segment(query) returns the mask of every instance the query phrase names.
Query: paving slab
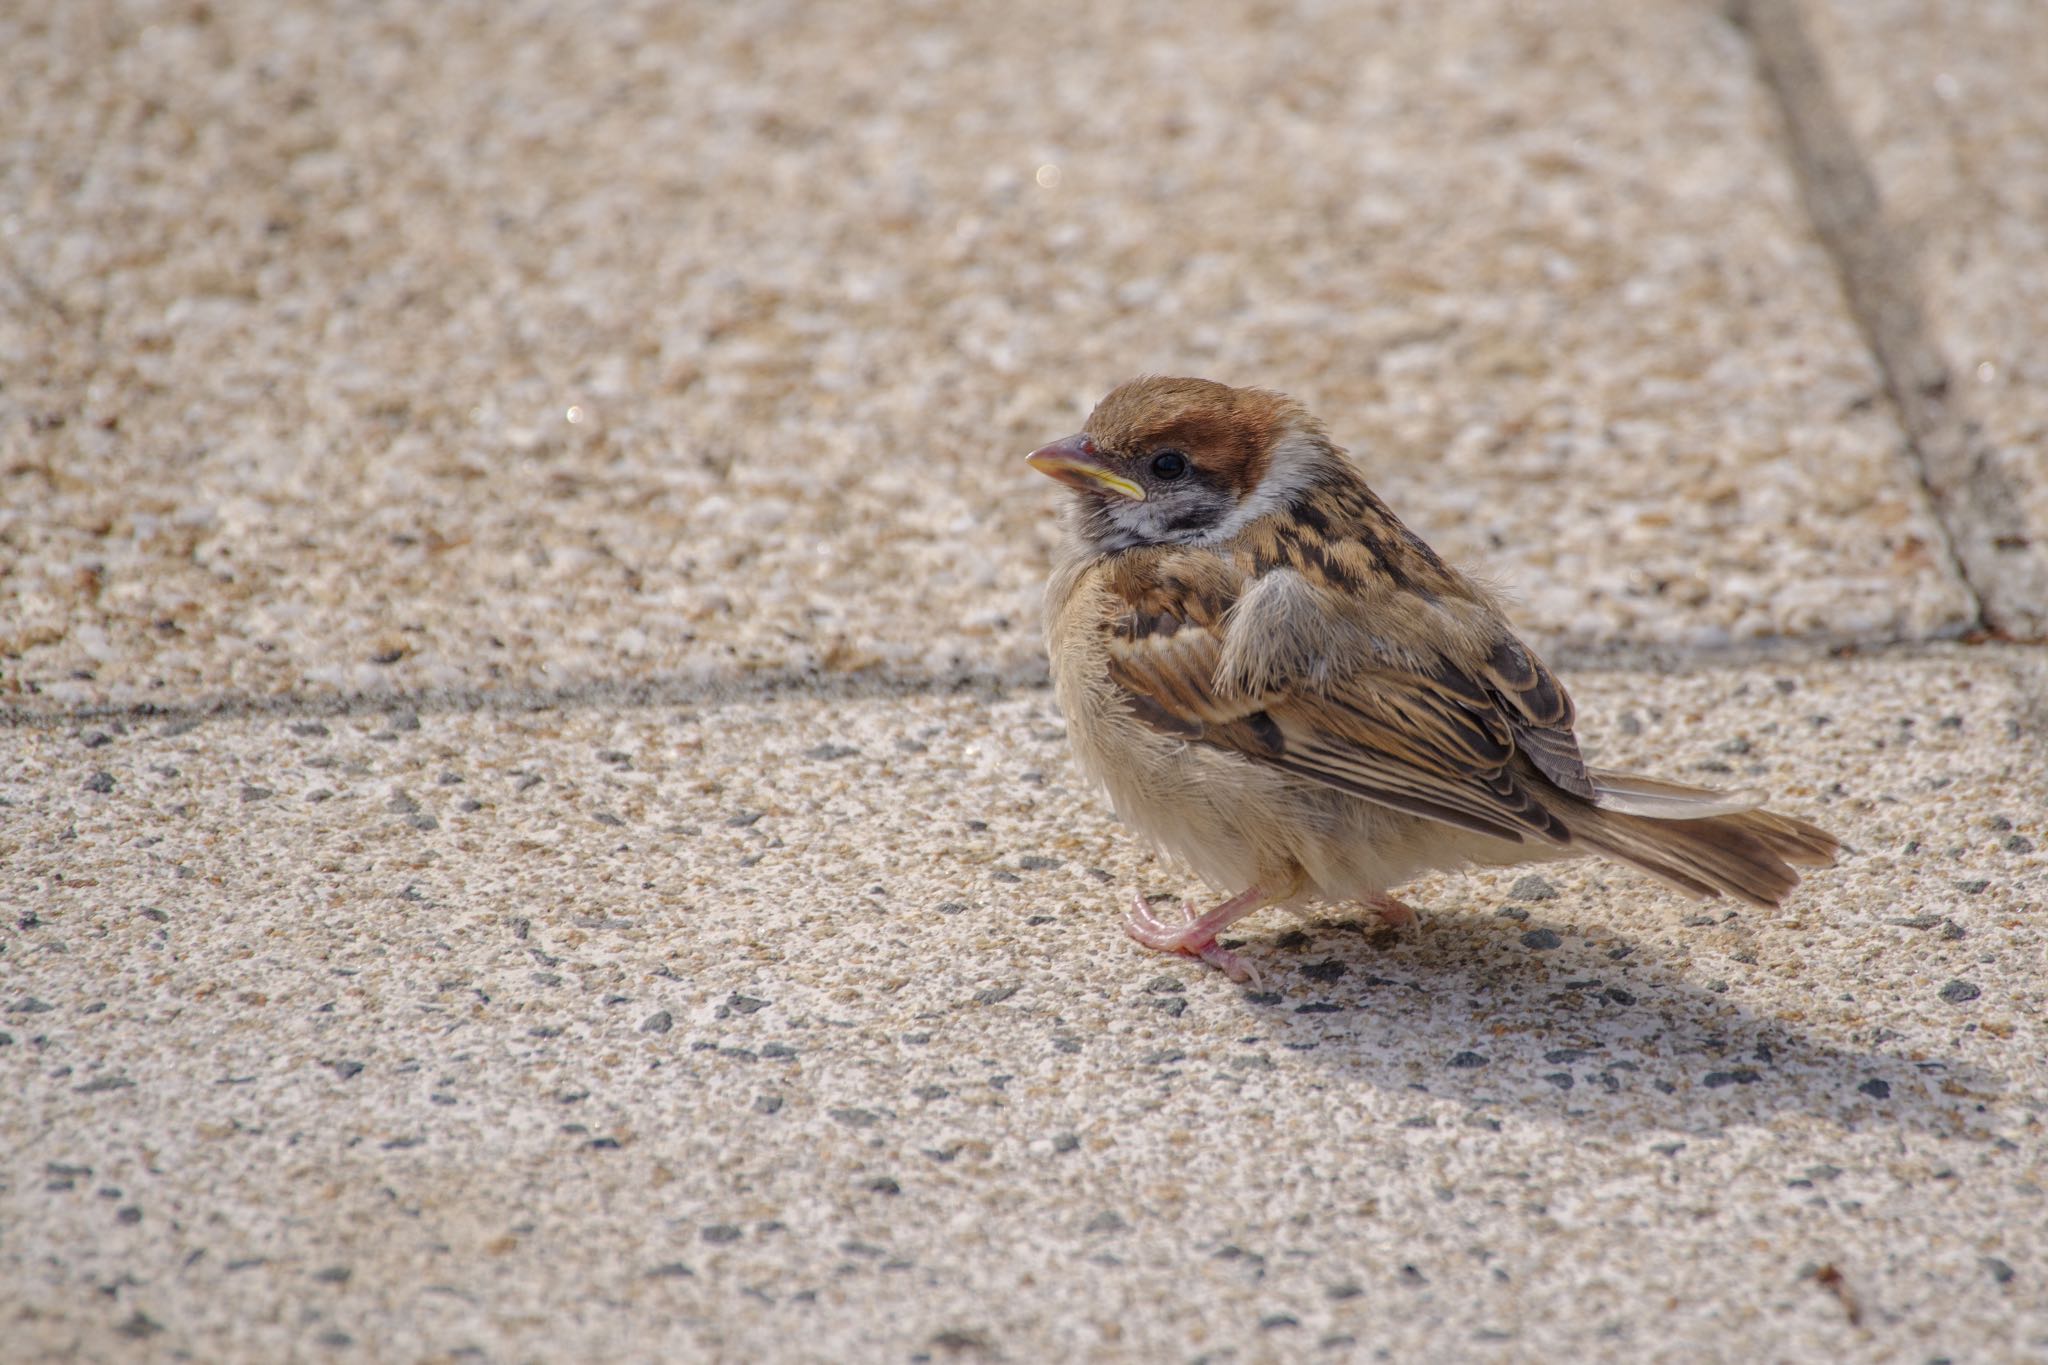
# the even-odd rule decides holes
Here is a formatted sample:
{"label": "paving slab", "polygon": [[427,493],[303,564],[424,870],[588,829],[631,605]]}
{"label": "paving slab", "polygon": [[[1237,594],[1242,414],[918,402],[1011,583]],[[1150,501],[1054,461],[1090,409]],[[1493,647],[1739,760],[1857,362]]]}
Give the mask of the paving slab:
{"label": "paving slab", "polygon": [[1562,6],[1056,4],[1012,12],[976,5],[361,4],[80,0],[0,15],[0,107],[12,148],[0,176],[0,680],[15,703],[469,688],[743,672],[1029,675],[1039,667],[1032,618],[1055,498],[1015,457],[1076,425],[1095,397],[1134,371],[1180,371],[1292,389],[1324,414],[1396,504],[1442,549],[1502,579],[1545,641],[1711,643],[1762,636],[1922,636],[1975,622],[1867,355],[1769,132],[1771,109],[1737,32],[1708,6],[1581,0]]}
{"label": "paving slab", "polygon": [[1805,0],[1791,8],[1803,20],[1848,134],[1868,170],[1910,279],[1918,288],[1927,342],[1941,370],[1939,388],[1912,400],[1930,408],[1929,479],[1953,506],[1951,531],[1992,616],[2016,635],[2048,636],[2048,322],[2048,8],[2023,0],[1931,5],[1900,0]]}
{"label": "paving slab", "polygon": [[0,1330],[10,1359],[1297,1359],[1894,1360],[2026,1358],[2048,1353],[2048,916],[2048,662],[2038,650],[1947,647],[1929,653],[1660,675],[1614,670],[1571,678],[1601,760],[1769,789],[1843,836],[1848,851],[1776,914],[1703,907],[1599,864],[1433,878],[1414,889],[1425,926],[1392,934],[1348,911],[1249,920],[1243,950],[1268,973],[1263,994],[1129,944],[1116,925],[1125,897],[1197,889],[1144,852],[1078,783],[1049,693],[1035,688],[673,705],[40,722],[13,712],[0,761],[0,855],[11,891],[0,939]]}

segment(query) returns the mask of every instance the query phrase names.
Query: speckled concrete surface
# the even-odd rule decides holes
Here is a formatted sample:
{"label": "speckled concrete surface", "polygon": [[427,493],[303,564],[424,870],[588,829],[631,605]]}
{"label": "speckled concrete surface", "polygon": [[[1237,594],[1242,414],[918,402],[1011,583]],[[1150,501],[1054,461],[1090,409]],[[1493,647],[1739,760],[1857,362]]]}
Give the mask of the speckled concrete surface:
{"label": "speckled concrete surface", "polygon": [[1127,889],[1184,892],[1079,790],[1046,692],[577,710],[16,730],[1,786],[14,902],[7,931],[4,1271],[9,1358],[113,1357],[457,1359],[1351,1358],[1988,1359],[2048,1351],[2041,1224],[2048,1215],[2048,858],[2040,659],[1958,650],[1907,660],[1576,680],[1592,747],[1615,761],[1760,780],[1843,834],[1852,851],[1779,915],[1707,910],[1597,865],[1436,879],[1417,888],[1429,922],[1408,938],[1342,916],[1250,921],[1245,950],[1268,968],[1268,995],[1130,945],[1115,923]]}
{"label": "speckled concrete surface", "polygon": [[[1704,4],[919,7],[74,2],[0,13],[0,1360],[1984,1360],[2048,1355],[2047,650],[1939,644],[1977,617],[1799,198],[1743,40]],[[1663,656],[1663,670],[1570,672],[1590,750],[1614,764],[1769,787],[1850,845],[1783,913],[1727,915],[1590,864],[1422,883],[1423,929],[1387,935],[1343,913],[1247,924],[1265,993],[1135,949],[1116,926],[1126,895],[1189,893],[1075,785],[1032,621],[1055,499],[1014,461],[1122,376],[1148,367],[1287,386],[1319,408],[1418,529],[1519,596],[1519,619],[1567,659]]]}
{"label": "speckled concrete surface", "polygon": [[70,700],[163,693],[532,684],[719,668],[1025,669],[1050,499],[1012,474],[1015,453],[1070,430],[1111,382],[1148,368],[1288,387],[1320,409],[1425,535],[1508,582],[1545,638],[1708,643],[1757,635],[1925,634],[1971,621],[1826,260],[1808,232],[1738,35],[1706,5],[1328,5],[1269,12],[1224,5],[917,6],[139,3],[82,0],[0,16],[0,114],[16,152],[0,171],[0,356],[9,377],[0,436],[0,640],[14,691]]}
{"label": "speckled concrete surface", "polygon": [[[1978,437],[1983,476],[2000,479],[2020,506],[2020,532],[2031,544],[2007,551],[2039,581],[2048,573],[2048,457],[2048,139],[2048,8],[2025,0],[1933,5],[1921,0],[1810,0],[1801,9],[1891,218],[1919,264],[1931,329],[1952,371],[1953,399]],[[2030,616],[2035,634],[2048,633],[2048,602],[2035,601]]]}

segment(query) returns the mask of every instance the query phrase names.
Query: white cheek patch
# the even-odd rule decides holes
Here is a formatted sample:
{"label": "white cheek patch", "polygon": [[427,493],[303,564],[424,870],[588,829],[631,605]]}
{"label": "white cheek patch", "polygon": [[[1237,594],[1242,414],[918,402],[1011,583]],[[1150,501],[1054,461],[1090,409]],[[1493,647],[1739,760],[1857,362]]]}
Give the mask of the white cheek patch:
{"label": "white cheek patch", "polygon": [[1214,526],[1183,543],[1205,545],[1225,542],[1260,518],[1286,509],[1314,483],[1328,456],[1328,446],[1312,437],[1296,430],[1281,439],[1272,450],[1266,473],[1254,492]]}

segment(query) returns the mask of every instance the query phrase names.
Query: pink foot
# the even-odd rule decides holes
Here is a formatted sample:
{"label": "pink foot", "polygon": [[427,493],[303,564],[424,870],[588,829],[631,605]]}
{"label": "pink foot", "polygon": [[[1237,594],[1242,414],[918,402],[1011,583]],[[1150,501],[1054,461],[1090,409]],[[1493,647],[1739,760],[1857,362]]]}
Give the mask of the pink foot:
{"label": "pink foot", "polygon": [[1196,956],[1225,973],[1231,980],[1258,988],[1262,984],[1258,972],[1239,955],[1215,943],[1216,935],[1234,921],[1255,910],[1264,902],[1258,887],[1253,887],[1204,914],[1193,903],[1182,902],[1177,911],[1161,916],[1142,895],[1134,895],[1132,910],[1124,922],[1127,933],[1140,944],[1158,950]]}
{"label": "pink foot", "polygon": [[1418,922],[1418,912],[1411,906],[1385,893],[1377,893],[1364,898],[1364,904],[1379,916],[1383,924],[1391,928],[1402,928],[1412,926]]}

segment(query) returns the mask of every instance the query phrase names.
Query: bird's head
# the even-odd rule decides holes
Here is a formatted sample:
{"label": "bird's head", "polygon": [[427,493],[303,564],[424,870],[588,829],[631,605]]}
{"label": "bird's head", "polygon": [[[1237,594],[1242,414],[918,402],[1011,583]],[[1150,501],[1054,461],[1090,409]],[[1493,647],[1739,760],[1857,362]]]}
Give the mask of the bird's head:
{"label": "bird's head", "polygon": [[1285,508],[1314,481],[1317,466],[1336,456],[1321,425],[1293,400],[1269,390],[1234,387],[1202,379],[1143,377],[1118,386],[1097,405],[1081,432],[1030,453],[1027,463],[1075,490],[1078,533],[1098,552],[1155,544],[1214,544],[1228,539],[1257,518]]}

